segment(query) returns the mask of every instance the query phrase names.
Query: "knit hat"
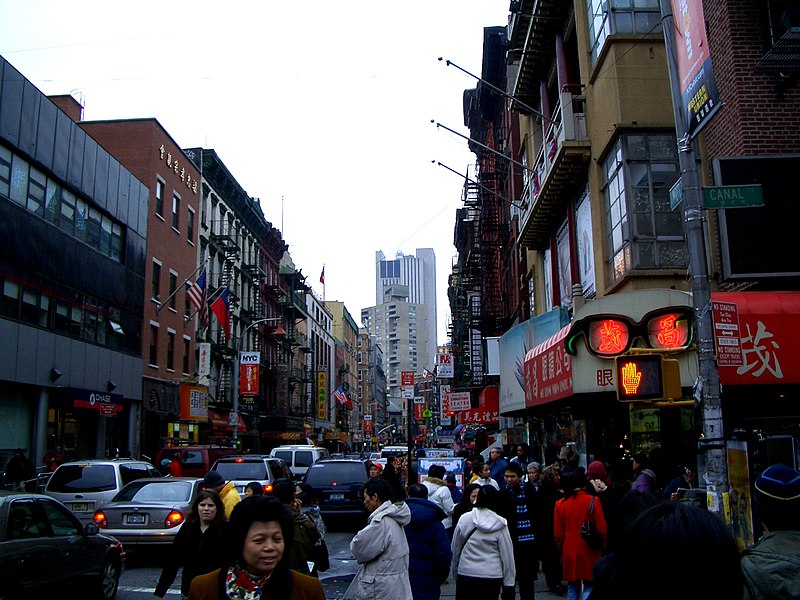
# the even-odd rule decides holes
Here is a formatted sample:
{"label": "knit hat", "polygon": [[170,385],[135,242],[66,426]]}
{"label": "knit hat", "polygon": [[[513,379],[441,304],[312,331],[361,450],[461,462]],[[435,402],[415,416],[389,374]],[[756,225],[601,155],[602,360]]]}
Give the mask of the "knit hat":
{"label": "knit hat", "polygon": [[457,479],[455,474],[453,473],[448,473],[445,478],[445,482],[449,484],[455,484],[457,483]]}
{"label": "knit hat", "polygon": [[207,489],[210,488],[215,488],[224,485],[225,481],[221,475],[216,471],[212,470],[207,472],[203,480],[203,487]]}
{"label": "knit hat", "polygon": [[587,470],[587,479],[591,480],[598,479],[606,483],[608,475],[605,465],[600,461],[594,461],[588,465]]}
{"label": "knit hat", "polygon": [[760,501],[783,503],[797,503],[800,509],[800,472],[796,470],[781,464],[777,464],[769,467],[758,477],[755,483],[755,491]]}

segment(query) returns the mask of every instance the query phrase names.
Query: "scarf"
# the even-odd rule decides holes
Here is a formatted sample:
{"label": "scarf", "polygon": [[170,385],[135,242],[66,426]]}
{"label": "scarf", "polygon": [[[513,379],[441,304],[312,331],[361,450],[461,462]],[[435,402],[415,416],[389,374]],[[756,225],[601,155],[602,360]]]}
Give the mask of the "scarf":
{"label": "scarf", "polygon": [[285,566],[279,565],[271,574],[255,579],[243,568],[239,564],[227,569],[225,576],[224,587],[225,597],[235,600],[260,600],[264,598],[271,598],[283,600],[289,598],[291,594],[291,573]]}

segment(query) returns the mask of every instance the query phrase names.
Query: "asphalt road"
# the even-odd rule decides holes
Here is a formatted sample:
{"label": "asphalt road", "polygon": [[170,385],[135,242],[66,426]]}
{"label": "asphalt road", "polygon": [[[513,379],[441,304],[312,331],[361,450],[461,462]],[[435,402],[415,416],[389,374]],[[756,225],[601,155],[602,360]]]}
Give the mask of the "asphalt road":
{"label": "asphalt road", "polygon": [[[169,549],[148,549],[143,551],[129,550],[125,570],[121,578],[119,591],[117,596],[118,600],[140,600],[146,597],[153,598],[152,594],[161,572],[165,554]],[[357,529],[355,525],[347,525],[345,530],[329,531],[326,536],[326,543],[329,549],[331,568],[320,576],[327,600],[340,600],[357,570],[357,564],[349,550],[349,543]],[[165,598],[180,599],[180,572]]]}

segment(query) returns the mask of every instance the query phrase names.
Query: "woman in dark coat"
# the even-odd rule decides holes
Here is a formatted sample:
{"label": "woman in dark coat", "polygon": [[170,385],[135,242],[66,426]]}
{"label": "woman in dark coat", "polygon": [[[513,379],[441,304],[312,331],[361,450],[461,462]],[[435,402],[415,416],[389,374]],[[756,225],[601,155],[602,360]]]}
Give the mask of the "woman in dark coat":
{"label": "woman in dark coat", "polygon": [[481,485],[476,483],[470,483],[465,489],[461,500],[455,505],[452,518],[454,529],[460,517],[466,513],[472,510],[475,504],[477,492],[480,489]]}
{"label": "woman in dark coat", "polygon": [[439,600],[441,585],[448,577],[452,556],[450,541],[442,522],[446,515],[440,507],[427,499],[427,488],[420,484],[414,484],[408,488],[409,497],[405,501],[411,511],[411,522],[403,528],[409,547],[409,578],[414,600]]}
{"label": "woman in dark coat", "polygon": [[175,579],[178,569],[182,566],[181,592],[184,597],[188,595],[191,582],[196,576],[216,570],[225,563],[227,538],[228,532],[223,503],[219,495],[214,490],[201,490],[191,505],[188,521],[183,524],[175,537],[154,593],[155,596],[163,598]]}
{"label": "woman in dark coat", "polygon": [[555,541],[554,532],[554,511],[556,502],[563,497],[560,487],[561,466],[556,462],[543,469],[539,478],[539,490],[537,500],[537,513],[534,523],[542,569],[549,590],[558,595],[562,595],[567,591],[562,582],[562,572],[559,551]]}

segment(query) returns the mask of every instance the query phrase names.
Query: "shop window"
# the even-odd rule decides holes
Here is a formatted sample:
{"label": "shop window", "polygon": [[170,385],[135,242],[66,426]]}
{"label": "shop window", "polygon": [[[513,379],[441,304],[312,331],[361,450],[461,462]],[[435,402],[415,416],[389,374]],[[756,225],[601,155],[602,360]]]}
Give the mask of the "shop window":
{"label": "shop window", "polygon": [[167,345],[166,368],[170,371],[174,371],[175,338],[175,332],[168,329],[167,336]]}
{"label": "shop window", "polygon": [[604,163],[605,183],[605,201],[604,205],[608,270],[607,277],[609,284],[616,283],[635,269],[682,269],[688,265],[681,213],[670,209],[669,190],[679,176],[676,140],[672,134],[630,134],[619,137],[611,153]]}
{"label": "shop window", "polygon": [[149,356],[149,364],[152,366],[157,366],[158,362],[158,355],[157,351],[158,343],[158,332],[159,328],[157,324],[150,323],[150,328]]}
{"label": "shop window", "polygon": [[0,195],[8,197],[10,191],[11,171],[12,153],[6,148],[0,145]]}
{"label": "shop window", "polygon": [[20,286],[16,283],[6,280],[5,279],[3,287],[2,309],[3,315],[16,319],[19,315],[20,307]]}

